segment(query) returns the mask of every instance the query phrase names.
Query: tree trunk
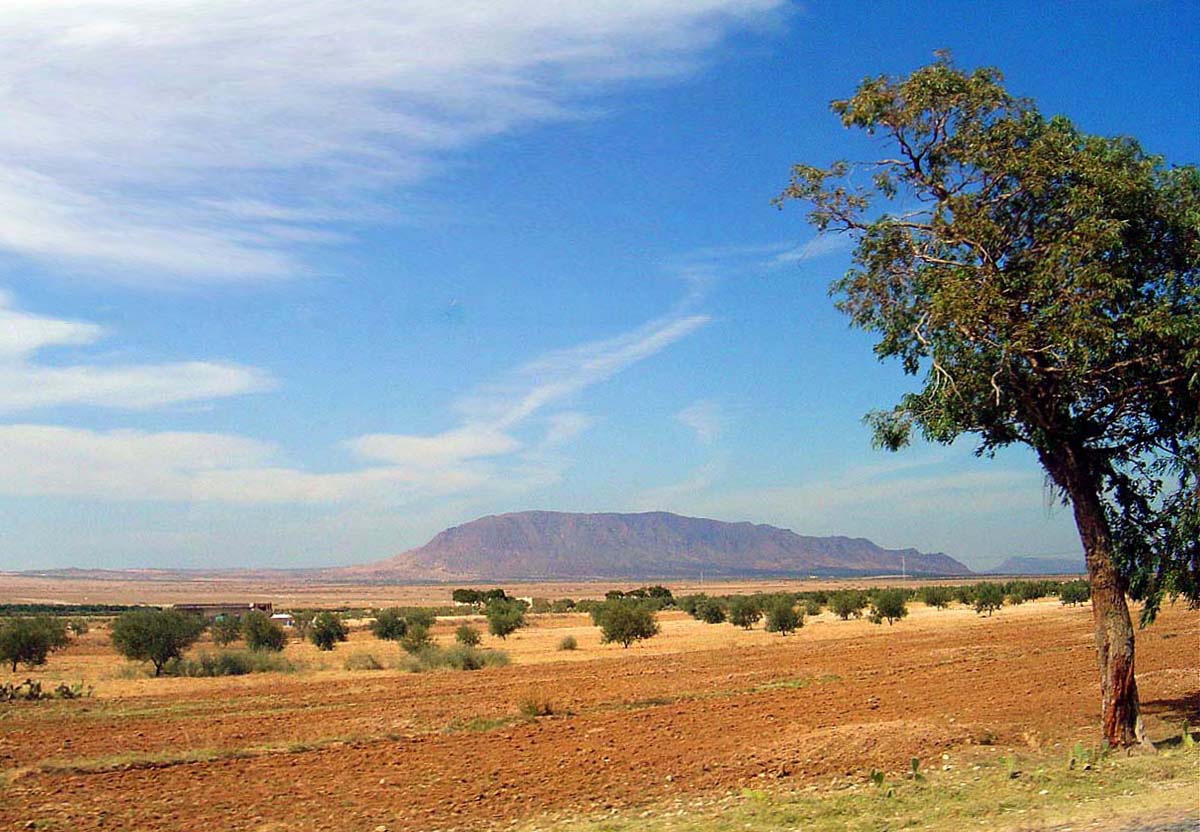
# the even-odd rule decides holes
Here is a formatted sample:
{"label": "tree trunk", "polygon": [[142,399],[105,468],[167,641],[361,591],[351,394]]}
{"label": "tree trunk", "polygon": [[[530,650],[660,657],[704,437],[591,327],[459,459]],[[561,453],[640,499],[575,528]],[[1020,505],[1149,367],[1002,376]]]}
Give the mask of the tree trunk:
{"label": "tree trunk", "polygon": [[1048,467],[1053,477],[1066,491],[1071,501],[1078,531],[1084,549],[1092,602],[1097,658],[1100,672],[1102,729],[1105,740],[1110,746],[1122,748],[1145,743],[1135,676],[1134,632],[1125,595],[1125,583],[1115,568],[1111,532],[1101,499],[1099,482],[1077,455],[1069,453]]}

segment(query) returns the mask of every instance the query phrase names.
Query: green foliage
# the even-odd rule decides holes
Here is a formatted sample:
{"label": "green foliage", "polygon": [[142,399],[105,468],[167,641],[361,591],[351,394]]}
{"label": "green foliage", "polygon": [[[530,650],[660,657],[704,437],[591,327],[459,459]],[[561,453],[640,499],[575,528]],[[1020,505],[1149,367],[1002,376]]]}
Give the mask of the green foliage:
{"label": "green foliage", "polygon": [[723,623],[726,619],[726,610],[723,604],[717,599],[704,597],[697,602],[693,607],[692,616],[699,620],[709,624],[718,624]]}
{"label": "green foliage", "polygon": [[601,643],[619,643],[627,649],[633,642],[650,638],[661,632],[651,606],[634,599],[615,599],[605,602],[594,619],[602,634]]}
{"label": "green foliage", "polygon": [[831,610],[842,620],[846,620],[853,616],[857,618],[861,617],[863,610],[867,607],[868,602],[865,594],[858,590],[841,590],[830,594],[829,601]]}
{"label": "green foliage", "polygon": [[478,646],[482,640],[481,632],[476,628],[468,624],[464,623],[457,628],[455,632],[455,641],[459,644],[470,647]]}
{"label": "green foliage", "polygon": [[193,659],[173,658],[164,664],[162,675],[192,677],[211,677],[234,676],[268,672],[291,672],[296,668],[289,662],[271,651],[255,650],[235,650],[233,651],[219,651],[215,653],[201,652]]}
{"label": "green foliage", "polygon": [[1077,580],[1064,583],[1059,593],[1060,601],[1063,605],[1069,605],[1073,606],[1085,603],[1090,600],[1090,588],[1086,580]]}
{"label": "green foliage", "polygon": [[574,651],[578,649],[578,643],[576,637],[572,635],[566,635],[558,642],[557,649],[560,651]]}
{"label": "green foliage", "polygon": [[819,230],[846,233],[856,242],[851,269],[832,287],[839,307],[856,326],[875,333],[878,358],[898,360],[906,374],[925,376],[919,390],[903,395],[893,408],[867,416],[879,446],[894,450],[908,444],[913,433],[947,444],[963,434],[975,435],[981,455],[1018,442],[1031,447],[1064,499],[1072,501],[1090,559],[1106,568],[1113,562],[1149,621],[1165,596],[1200,600],[1200,172],[1195,165],[1169,166],[1130,138],[1087,135],[1062,116],[1044,117],[1031,101],[1010,96],[995,69],[959,70],[944,56],[904,78],[869,77],[850,98],[831,105],[846,127],[859,129],[887,146],[887,158],[866,164],[797,165],[780,201],[799,199],[811,204],[810,220]]}
{"label": "green foliage", "polygon": [[206,626],[199,617],[171,609],[142,608],[122,613],[113,623],[110,638],[112,645],[122,656],[135,661],[148,661],[153,664],[155,677],[161,675],[165,664],[169,661],[180,658],[182,652],[196,642]]}
{"label": "green foliage", "polygon": [[11,618],[0,622],[0,662],[11,664],[11,670],[15,673],[18,663],[23,663],[30,668],[45,664],[50,653],[66,645],[68,641],[66,624],[62,620],[47,616]]}
{"label": "green foliage", "polygon": [[765,628],[767,632],[777,632],[785,636],[804,626],[804,616],[797,608],[792,598],[788,596],[774,599],[767,605],[765,615]]}
{"label": "green foliage", "polygon": [[254,609],[243,617],[242,628],[247,645],[251,650],[279,652],[283,650],[287,642],[287,635],[281,626],[263,612]]}
{"label": "green foliage", "polygon": [[953,592],[951,588],[943,586],[930,585],[919,588],[917,596],[920,601],[928,606],[940,609],[948,607],[953,598]]}
{"label": "green foliage", "polygon": [[213,621],[210,625],[210,636],[216,645],[223,647],[237,640],[242,634],[242,622],[240,616],[224,615]]}
{"label": "green foliage", "polygon": [[974,601],[974,608],[977,613],[991,615],[1003,605],[1004,599],[1004,591],[1001,585],[993,582],[982,582],[976,586],[973,593]]}
{"label": "green foliage", "polygon": [[[390,608],[379,611],[369,625],[370,632],[377,638],[383,640],[398,641],[405,636],[408,630],[408,623],[404,617],[402,611],[396,608]],[[461,591],[456,589],[456,593]]]}
{"label": "green foliage", "polygon": [[753,628],[763,615],[760,605],[754,598],[743,596],[735,596],[729,600],[729,620],[734,625],[748,630]]}
{"label": "green foliage", "polygon": [[434,642],[427,628],[419,623],[413,624],[409,623],[405,633],[399,640],[400,647],[408,653],[414,654],[433,646]]}
{"label": "green foliage", "polygon": [[74,636],[79,637],[89,632],[89,625],[87,620],[82,618],[75,618],[68,621],[67,626]]}
{"label": "green foliage", "polygon": [[346,641],[348,637],[348,629],[341,617],[329,611],[321,611],[314,616],[308,629],[309,640],[321,651],[330,651],[334,649],[337,643]]}
{"label": "green foliage", "polygon": [[431,609],[423,607],[409,608],[405,613],[405,620],[410,628],[416,626],[423,627],[428,630],[433,627],[436,621],[436,613]]}
{"label": "green foliage", "polygon": [[508,653],[497,650],[483,650],[463,645],[457,645],[448,649],[428,647],[416,653],[405,656],[400,665],[401,670],[417,673],[438,670],[454,670],[473,671],[491,667],[503,667],[509,663]]}
{"label": "green foliage", "polygon": [[879,624],[886,620],[890,627],[896,621],[906,617],[908,613],[907,602],[910,592],[904,589],[887,588],[877,591],[873,597],[868,618],[872,623]]}
{"label": "green foliage", "polygon": [[485,613],[488,624],[489,633],[502,639],[506,639],[512,633],[526,624],[524,615],[525,611],[524,605],[514,600],[495,599],[488,604]]}
{"label": "green foliage", "polygon": [[550,612],[555,613],[566,613],[576,609],[576,603],[573,599],[567,598],[554,600],[550,607]]}

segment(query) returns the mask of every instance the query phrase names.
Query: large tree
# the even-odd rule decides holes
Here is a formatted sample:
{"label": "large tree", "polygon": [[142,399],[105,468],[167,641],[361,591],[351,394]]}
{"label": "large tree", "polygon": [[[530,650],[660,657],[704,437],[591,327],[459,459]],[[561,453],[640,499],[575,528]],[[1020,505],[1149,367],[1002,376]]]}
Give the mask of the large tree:
{"label": "large tree", "polygon": [[983,456],[1014,443],[1030,447],[1073,513],[1086,557],[1101,679],[1103,735],[1111,745],[1126,746],[1142,740],[1134,666],[1134,633],[1125,595],[1144,601],[1143,619],[1150,621],[1164,596],[1198,598],[1200,515],[1197,454],[1200,422],[1200,173],[1195,166],[1170,166],[1129,139],[1086,135],[1061,115],[1046,119],[1031,101],[1010,96],[996,70],[962,71],[944,56],[904,78],[867,78],[851,98],[831,104],[845,127],[864,131],[887,148],[888,158],[821,168],[798,164],[780,200],[798,199],[811,204],[810,221],[821,231],[848,233],[855,241],[852,267],[830,289],[853,324],[878,335],[875,351],[881,360],[894,358],[923,382],[891,409],[867,415],[878,445],[895,451],[915,433],[942,444],[973,434]]}

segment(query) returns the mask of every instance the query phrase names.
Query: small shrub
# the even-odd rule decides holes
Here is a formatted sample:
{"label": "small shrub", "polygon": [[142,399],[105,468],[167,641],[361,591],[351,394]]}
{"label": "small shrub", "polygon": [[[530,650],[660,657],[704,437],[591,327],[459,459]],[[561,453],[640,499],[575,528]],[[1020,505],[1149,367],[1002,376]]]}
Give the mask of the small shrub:
{"label": "small shrub", "polygon": [[717,599],[706,598],[695,605],[693,616],[699,620],[709,624],[719,624],[724,622],[727,616],[725,608]]}
{"label": "small shrub", "polygon": [[578,645],[576,637],[572,635],[567,635],[558,642],[557,649],[560,651],[574,651],[578,649]]}
{"label": "small shrub", "polygon": [[251,650],[278,652],[283,650],[287,642],[287,635],[281,626],[263,612],[255,610],[249,613],[243,618],[242,629],[247,645]]}
{"label": "small shrub", "polygon": [[524,605],[514,600],[497,600],[490,601],[486,609],[486,616],[488,623],[489,633],[503,639],[525,625],[524,610]]}
{"label": "small shrub", "polygon": [[890,625],[908,615],[907,605],[908,591],[903,589],[882,589],[876,593],[872,602],[868,619],[873,623],[879,624],[886,620]]}
{"label": "small shrub", "polygon": [[778,632],[784,637],[802,627],[804,623],[803,615],[797,609],[790,597],[786,598],[778,598],[769,604],[766,611],[765,629],[769,632]]}
{"label": "small shrub", "polygon": [[976,586],[974,592],[974,609],[979,614],[986,614],[990,616],[1004,604],[1004,591],[1000,584],[989,582],[983,582]]}
{"label": "small shrub", "polygon": [[735,596],[729,603],[729,621],[736,626],[749,630],[761,619],[763,614],[760,606],[754,598],[743,596]]}
{"label": "small shrub", "polygon": [[399,664],[399,668],[408,672],[418,673],[436,670],[453,670],[472,671],[490,667],[500,667],[507,666],[509,662],[508,654],[498,650],[482,650],[475,647],[459,645],[448,649],[429,647],[404,657]]}
{"label": "small shrub", "polygon": [[470,647],[478,646],[482,640],[481,632],[476,628],[468,624],[464,623],[457,628],[455,632],[455,641],[459,644]]}
{"label": "small shrub", "polygon": [[337,643],[346,641],[348,637],[348,630],[345,623],[340,617],[333,613],[325,611],[317,614],[309,627],[309,640],[321,651],[332,651]]}
{"label": "small shrub", "polygon": [[293,665],[280,656],[266,652],[249,650],[236,650],[232,651],[219,651],[215,653],[202,652],[192,659],[173,658],[164,665],[163,675],[189,677],[213,677],[236,676],[267,672],[289,672],[295,669]]}
{"label": "small shrub", "polygon": [[522,700],[518,705],[518,711],[522,717],[529,719],[550,716],[555,713],[554,707],[550,701],[539,697],[529,697]]}
{"label": "small shrub", "polygon": [[371,671],[383,669],[383,665],[372,654],[365,652],[357,652],[349,655],[344,662],[344,668],[349,671]]}
{"label": "small shrub", "polygon": [[77,618],[79,619],[72,619],[68,622],[67,626],[74,636],[79,637],[89,632],[89,625],[86,619]]}

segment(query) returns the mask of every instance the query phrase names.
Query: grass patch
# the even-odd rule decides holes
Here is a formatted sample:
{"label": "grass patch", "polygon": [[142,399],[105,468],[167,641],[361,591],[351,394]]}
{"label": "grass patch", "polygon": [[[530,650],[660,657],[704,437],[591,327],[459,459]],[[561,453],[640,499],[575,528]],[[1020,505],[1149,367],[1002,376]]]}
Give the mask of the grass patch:
{"label": "grass patch", "polygon": [[750,692],[759,692],[773,690],[794,690],[803,689],[816,684],[826,684],[841,681],[841,677],[836,674],[825,674],[818,677],[803,677],[781,680],[756,686]]}
{"label": "grass patch", "polygon": [[1154,755],[1108,756],[1088,771],[1070,767],[1064,757],[1026,756],[1011,760],[991,760],[952,771],[932,770],[918,778],[903,774],[883,774],[876,783],[864,776],[860,782],[828,792],[788,792],[748,789],[732,795],[690,799],[683,810],[678,803],[601,818],[537,824],[537,828],[565,832],[702,832],[737,829],[743,832],[774,832],[781,829],[802,829],[806,832],[850,832],[910,828],[937,830],[1038,828],[1093,819],[1138,816],[1195,817],[1195,797],[1200,780],[1200,745],[1185,749],[1181,745]]}
{"label": "grass patch", "polygon": [[348,655],[344,662],[344,669],[351,671],[369,671],[382,670],[384,666],[379,661],[373,654],[366,652],[356,652]]}
{"label": "grass patch", "polygon": [[268,672],[294,672],[297,666],[278,654],[265,651],[243,650],[230,650],[212,653],[200,652],[195,658],[177,659],[167,663],[164,667],[163,675],[185,677],[213,677],[236,676]]}
{"label": "grass patch", "polygon": [[473,671],[486,668],[507,666],[510,660],[508,654],[501,650],[485,649],[464,645],[457,645],[450,648],[426,647],[410,655],[403,656],[397,666],[403,671],[416,673],[441,670]]}

